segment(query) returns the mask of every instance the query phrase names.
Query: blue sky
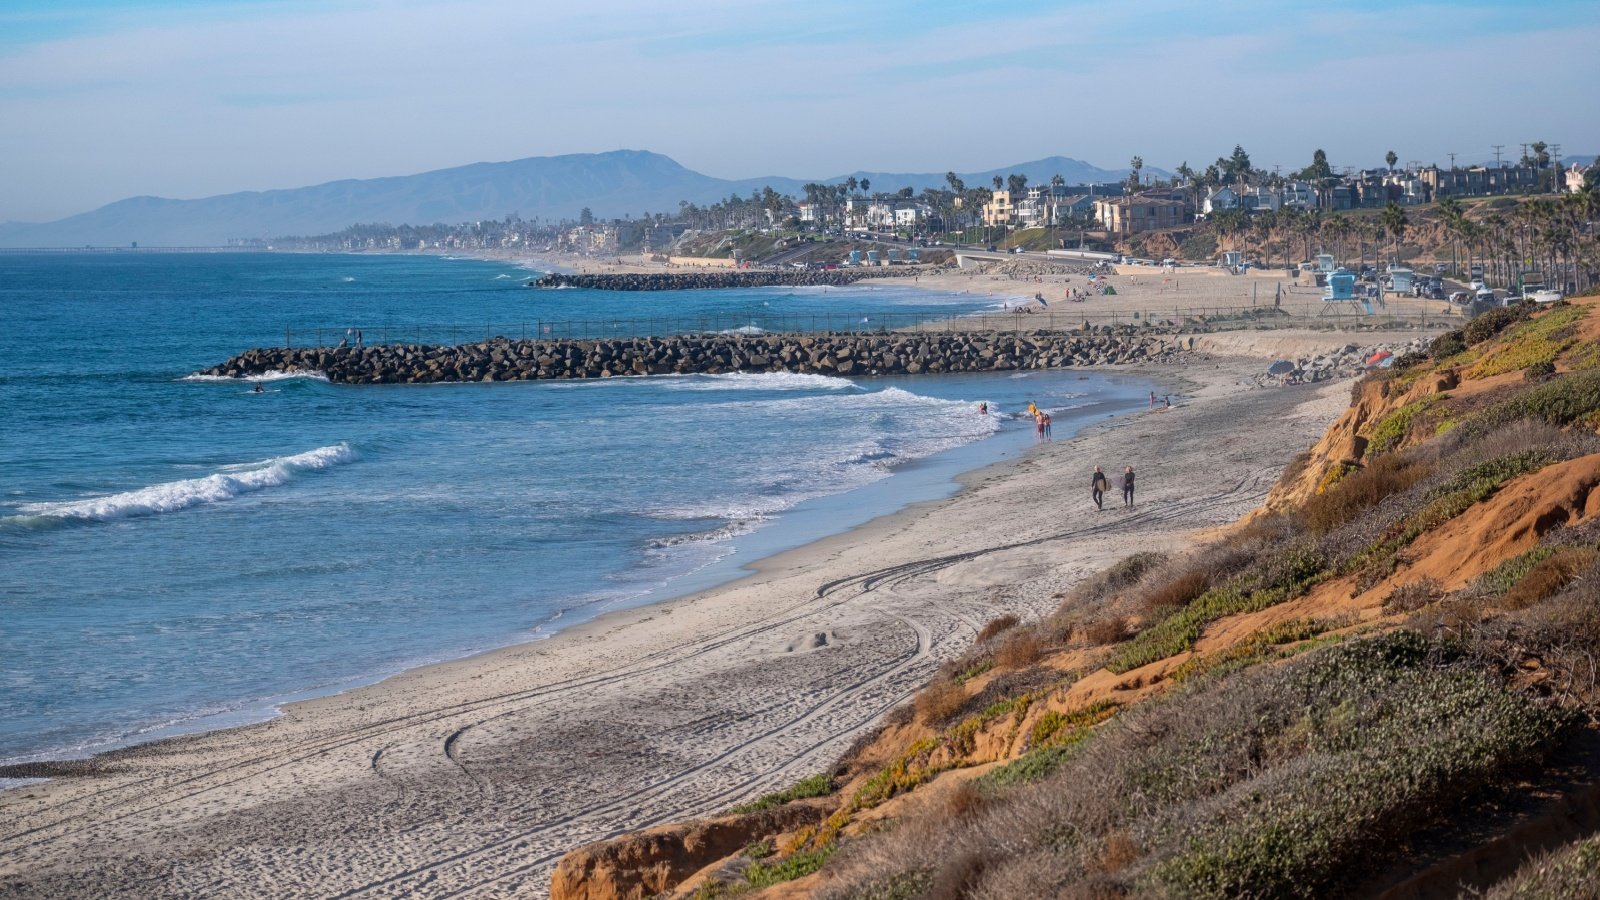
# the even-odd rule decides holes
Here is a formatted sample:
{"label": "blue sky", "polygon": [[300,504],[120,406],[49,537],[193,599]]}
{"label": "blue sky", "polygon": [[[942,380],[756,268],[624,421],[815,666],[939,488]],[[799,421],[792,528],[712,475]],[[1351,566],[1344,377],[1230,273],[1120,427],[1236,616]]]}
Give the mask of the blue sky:
{"label": "blue sky", "polygon": [[503,0],[144,0],[5,0],[0,18],[0,220],[52,220],[135,194],[187,197],[415,172],[478,161],[630,147],[663,152],[706,174],[739,178],[773,174],[816,179],[858,169],[908,171],[981,170],[1059,153],[1111,168],[1139,153],[1150,165],[1203,164],[1242,143],[1258,164],[1302,167],[1320,146],[1336,165],[1376,166],[1390,148],[1406,161],[1487,160],[1492,146],[1543,139],[1583,155],[1600,151],[1600,122],[1592,101],[1600,73],[1600,3],[1588,0],[1339,3],[1147,0],[1136,6],[1098,2],[752,2],[748,0],[610,0],[510,2]]}

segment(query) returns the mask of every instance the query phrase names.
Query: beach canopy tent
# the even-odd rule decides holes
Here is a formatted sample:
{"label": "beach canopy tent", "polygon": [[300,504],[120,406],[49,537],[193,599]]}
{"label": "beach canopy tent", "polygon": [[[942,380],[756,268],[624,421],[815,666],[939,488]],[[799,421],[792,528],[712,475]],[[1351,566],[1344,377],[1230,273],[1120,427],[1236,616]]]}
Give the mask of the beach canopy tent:
{"label": "beach canopy tent", "polygon": [[1383,350],[1379,350],[1367,358],[1366,363],[1372,365],[1380,363],[1394,356],[1391,352]]}
{"label": "beach canopy tent", "polygon": [[1269,375],[1283,375],[1292,372],[1296,369],[1295,363],[1287,360],[1276,360],[1270,364],[1267,370]]}

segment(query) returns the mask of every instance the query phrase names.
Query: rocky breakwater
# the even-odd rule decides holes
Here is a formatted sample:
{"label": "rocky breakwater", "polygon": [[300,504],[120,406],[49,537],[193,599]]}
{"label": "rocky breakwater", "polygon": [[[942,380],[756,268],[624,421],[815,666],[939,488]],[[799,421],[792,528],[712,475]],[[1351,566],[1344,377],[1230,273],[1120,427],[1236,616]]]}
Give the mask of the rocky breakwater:
{"label": "rocky breakwater", "polygon": [[1023,370],[1170,361],[1190,345],[1190,339],[1146,330],[1104,328],[1084,333],[1040,332],[1017,333],[724,335],[576,341],[497,340],[454,346],[395,345],[361,348],[256,348],[197,375],[248,378],[274,373],[314,373],[340,384],[399,384],[601,378],[634,375],[789,372],[844,376]]}
{"label": "rocky breakwater", "polygon": [[529,282],[527,286],[547,289],[571,287],[613,291],[669,291],[703,289],[754,288],[789,286],[844,286],[867,278],[908,277],[923,271],[923,267],[854,267],[828,270],[710,270],[689,272],[612,273],[606,274],[573,274],[551,273]]}

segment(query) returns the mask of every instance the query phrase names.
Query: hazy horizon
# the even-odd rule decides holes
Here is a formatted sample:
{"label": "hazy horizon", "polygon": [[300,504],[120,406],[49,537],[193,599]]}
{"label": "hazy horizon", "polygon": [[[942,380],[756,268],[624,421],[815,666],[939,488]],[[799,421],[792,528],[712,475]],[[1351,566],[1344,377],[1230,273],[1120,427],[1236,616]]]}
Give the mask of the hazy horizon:
{"label": "hazy horizon", "polygon": [[1210,4],[1200,11],[1174,0],[1155,0],[1138,19],[1088,3],[1015,2],[999,13],[949,4],[887,3],[864,9],[831,2],[757,9],[718,0],[665,10],[636,0],[606,0],[577,11],[478,0],[442,7],[408,0],[222,3],[217,0],[90,0],[65,11],[38,0],[19,0],[0,13],[0,107],[8,165],[0,173],[0,221],[51,221],[140,194],[183,199],[416,173],[480,162],[635,148],[666,154],[694,171],[721,178],[821,178],[852,171],[978,171],[1058,154],[1117,169],[1137,154],[1151,167],[1202,166],[1242,143],[1258,166],[1298,170],[1320,146],[1335,165],[1378,166],[1391,148],[1405,161],[1477,163],[1492,159],[1497,142],[1514,161],[1523,141],[1546,140],[1570,155],[1600,152],[1600,122],[1572,107],[1573,85],[1594,84],[1599,71],[1600,9],[1578,0],[1547,2],[1536,17],[1509,0],[1391,6],[1367,0],[1311,11],[1286,2]]}

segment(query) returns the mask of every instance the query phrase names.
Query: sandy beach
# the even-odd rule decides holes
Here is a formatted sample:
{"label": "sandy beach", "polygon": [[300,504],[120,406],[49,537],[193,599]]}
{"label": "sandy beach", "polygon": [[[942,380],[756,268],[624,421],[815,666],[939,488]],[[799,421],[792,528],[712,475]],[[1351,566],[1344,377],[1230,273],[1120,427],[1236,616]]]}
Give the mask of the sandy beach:
{"label": "sandy beach", "polygon": [[[0,794],[0,896],[500,897],[542,895],[554,861],[573,846],[653,824],[712,812],[822,770],[887,710],[906,698],[987,621],[1006,612],[1034,616],[1054,606],[1054,597],[1091,571],[1134,551],[1181,547],[1198,532],[1230,521],[1259,504],[1284,463],[1314,440],[1348,401],[1348,382],[1265,390],[1248,385],[1260,358],[1194,355],[1183,366],[1133,371],[1171,385],[1181,405],[1105,422],[968,475],[960,492],[764,561],[750,577],[704,594],[604,617],[546,640],[404,673],[374,686],[287,707],[270,723],[140,746],[61,766],[66,776]],[[1094,464],[1141,473],[1137,507],[1096,511],[1088,497],[1087,477]],[[1342,345],[1343,335],[1299,337],[1304,349]]]}
{"label": "sandy beach", "polygon": [[[1353,321],[1358,317],[1349,303],[1325,304],[1321,298],[1324,291],[1310,276],[1291,276],[1283,268],[1253,269],[1237,275],[1213,266],[1184,265],[1169,269],[1159,266],[1117,265],[1092,283],[1080,270],[1087,266],[1075,260],[1029,253],[1000,262],[969,260],[967,266],[926,267],[904,277],[858,282],[858,286],[908,286],[945,293],[973,295],[993,300],[996,312],[1026,310],[1018,323],[1023,327],[1073,327],[1088,319],[1097,325],[1112,321],[1134,321],[1133,317],[1180,320],[1182,316],[1207,315],[1273,306],[1297,318]],[[506,251],[504,258],[591,274],[634,274],[689,270],[687,266],[672,267],[637,256],[591,257],[563,254],[543,260],[528,260],[525,255]],[[1443,301],[1388,294],[1378,312],[1387,316],[1434,321],[1460,319],[1459,311]],[[1115,294],[1092,293],[1092,286],[1110,285]],[[993,327],[998,320],[991,319],[974,327]],[[1043,306],[1034,299],[1037,294],[1046,298]],[[1080,300],[1067,299],[1074,290]]]}

